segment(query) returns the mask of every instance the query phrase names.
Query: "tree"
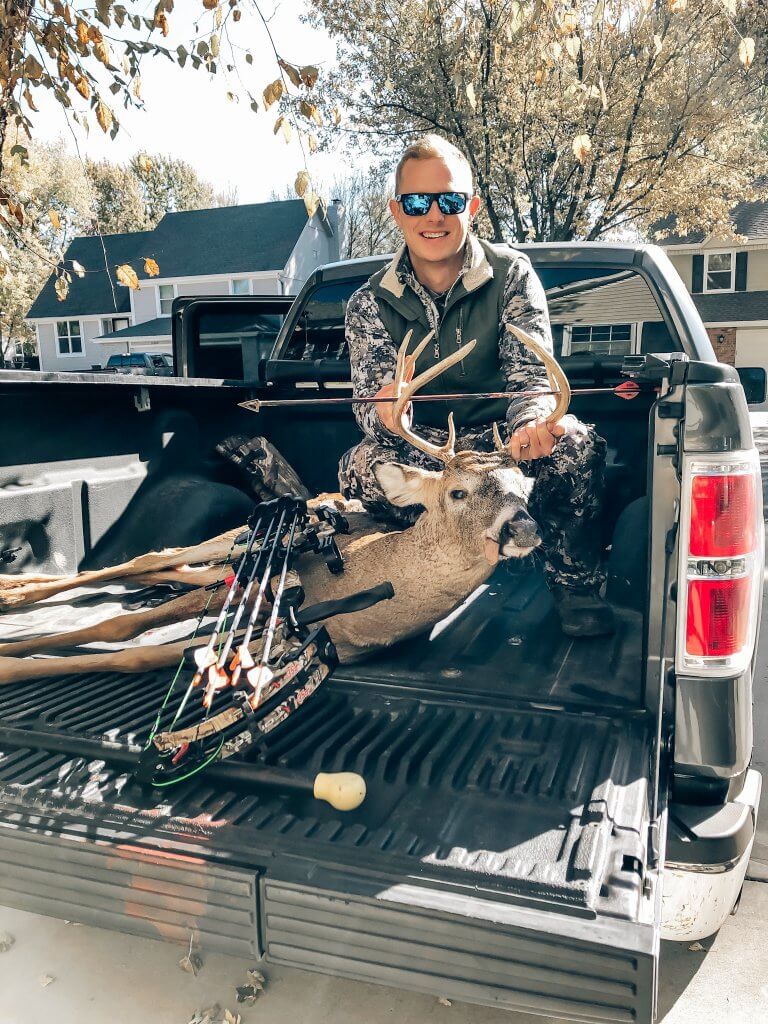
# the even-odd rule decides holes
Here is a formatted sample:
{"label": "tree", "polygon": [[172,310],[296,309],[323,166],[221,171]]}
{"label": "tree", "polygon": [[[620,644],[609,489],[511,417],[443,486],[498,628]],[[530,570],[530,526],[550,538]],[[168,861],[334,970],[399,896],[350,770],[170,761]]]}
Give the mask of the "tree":
{"label": "tree", "polygon": [[15,342],[31,345],[34,334],[24,322],[26,313],[53,269],[58,265],[68,244],[75,235],[87,233],[93,221],[92,195],[89,183],[79,160],[68,155],[62,140],[54,144],[30,146],[27,162],[10,157],[6,163],[9,182],[17,194],[23,197],[26,211],[25,220],[0,248],[0,364],[11,357]]}
{"label": "tree", "polygon": [[92,229],[108,234],[146,230],[150,225],[148,220],[144,197],[139,180],[131,167],[104,160],[96,162],[89,160],[86,165],[87,175],[93,191],[95,222]]}
{"label": "tree", "polygon": [[308,17],[338,40],[339,62],[325,89],[324,104],[345,106],[350,118],[344,130],[351,146],[389,155],[415,135],[434,130],[457,144],[469,160],[484,207],[479,229],[494,240],[597,239],[613,233],[644,230],[671,214],[682,231],[701,226],[727,233],[732,203],[748,197],[767,160],[757,145],[765,99],[766,65],[763,41],[768,15],[762,0],[468,0],[406,0],[394,6],[386,0],[315,0]]}
{"label": "tree", "polygon": [[168,155],[140,153],[131,158],[130,168],[136,179],[143,199],[146,221],[150,227],[154,227],[165,213],[207,208],[216,205],[216,197],[212,186],[200,178],[194,168],[183,160],[174,158]]}
{"label": "tree", "polygon": [[[232,102],[245,98],[254,114],[274,107],[274,131],[289,141],[292,129],[312,148],[310,126],[319,120],[318,106],[313,97],[319,73],[315,65],[296,66],[282,58],[257,0],[194,0],[198,7],[194,38],[173,48],[163,42],[170,33],[174,0],[157,0],[153,8],[141,0],[67,0],[5,0],[0,5],[0,238],[18,246],[23,240],[26,209],[24,196],[14,190],[8,160],[29,160],[38,89],[48,93],[76,123],[88,128],[90,115],[101,130],[114,138],[120,127],[115,105],[142,107],[141,61],[154,55],[214,76],[221,70],[236,76],[238,93],[227,93]],[[253,26],[243,19],[242,39],[236,38],[244,7],[267,35],[274,53],[274,67],[266,70],[255,63],[246,41]],[[65,297],[73,269],[62,265],[57,268],[60,299]],[[116,280],[133,288],[139,285],[131,267],[115,268]],[[161,207],[153,184],[145,182],[145,201],[150,203],[154,217]],[[306,186],[302,192],[310,215],[317,206],[318,197]],[[188,192],[192,184],[178,167],[179,177],[174,187],[181,193]],[[247,85],[247,72],[257,77]],[[176,192],[169,201],[177,202]]]}

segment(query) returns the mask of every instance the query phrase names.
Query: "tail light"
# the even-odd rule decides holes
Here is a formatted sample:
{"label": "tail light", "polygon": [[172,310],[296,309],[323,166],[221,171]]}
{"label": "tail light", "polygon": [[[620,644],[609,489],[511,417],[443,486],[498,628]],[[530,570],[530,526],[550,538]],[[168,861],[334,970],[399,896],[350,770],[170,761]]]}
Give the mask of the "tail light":
{"label": "tail light", "polygon": [[702,457],[687,460],[684,468],[682,497],[676,669],[681,675],[729,675],[744,671],[753,655],[763,579],[763,522],[760,468],[757,451],[708,458]]}

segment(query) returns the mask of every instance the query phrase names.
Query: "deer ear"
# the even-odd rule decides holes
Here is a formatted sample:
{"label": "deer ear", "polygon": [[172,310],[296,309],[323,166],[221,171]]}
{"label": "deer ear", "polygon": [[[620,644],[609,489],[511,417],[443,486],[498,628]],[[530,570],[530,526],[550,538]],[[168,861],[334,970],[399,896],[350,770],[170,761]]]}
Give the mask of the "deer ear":
{"label": "deer ear", "polygon": [[399,507],[405,507],[417,504],[427,507],[430,503],[430,494],[436,481],[440,479],[441,473],[426,470],[397,463],[382,463],[374,466],[374,473],[388,500],[392,504]]}

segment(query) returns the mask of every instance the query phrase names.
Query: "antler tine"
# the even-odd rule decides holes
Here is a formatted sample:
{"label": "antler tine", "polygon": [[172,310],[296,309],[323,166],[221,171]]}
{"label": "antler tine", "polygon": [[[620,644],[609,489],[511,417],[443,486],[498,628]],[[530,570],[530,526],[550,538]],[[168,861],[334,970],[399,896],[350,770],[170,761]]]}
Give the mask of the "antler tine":
{"label": "antler tine", "polygon": [[496,451],[505,452],[507,449],[502,439],[497,423],[494,420],[493,425],[493,438]]}
{"label": "antler tine", "polygon": [[[546,350],[540,342],[527,332],[517,326],[510,324],[509,328],[523,344],[531,350],[544,364],[551,389],[557,396],[556,408],[551,415],[547,417],[548,422],[555,422],[567,413],[571,398],[571,388],[565,373],[555,357]],[[513,397],[513,392],[509,397]]]}
{"label": "antler tine", "polygon": [[[396,432],[414,447],[444,463],[448,463],[455,455],[455,426],[452,412],[449,416],[447,442],[443,445],[435,445],[413,433],[409,426],[406,411],[407,406],[414,394],[423,386],[460,361],[474,349],[476,341],[472,340],[432,366],[410,382],[404,381],[407,348],[412,332],[409,331],[398,352],[396,375],[397,394],[394,402],[393,417]],[[433,335],[431,331],[417,347],[412,358],[415,360]]]}

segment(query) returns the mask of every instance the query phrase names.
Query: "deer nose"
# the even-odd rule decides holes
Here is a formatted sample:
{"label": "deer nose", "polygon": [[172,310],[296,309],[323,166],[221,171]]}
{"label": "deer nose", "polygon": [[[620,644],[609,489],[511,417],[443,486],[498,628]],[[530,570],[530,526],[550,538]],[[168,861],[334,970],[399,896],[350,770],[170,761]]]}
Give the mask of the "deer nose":
{"label": "deer nose", "polygon": [[518,510],[510,519],[506,520],[502,526],[499,537],[499,546],[503,549],[506,543],[512,542],[518,548],[537,547],[541,542],[541,534],[538,526],[534,519],[524,510]]}

